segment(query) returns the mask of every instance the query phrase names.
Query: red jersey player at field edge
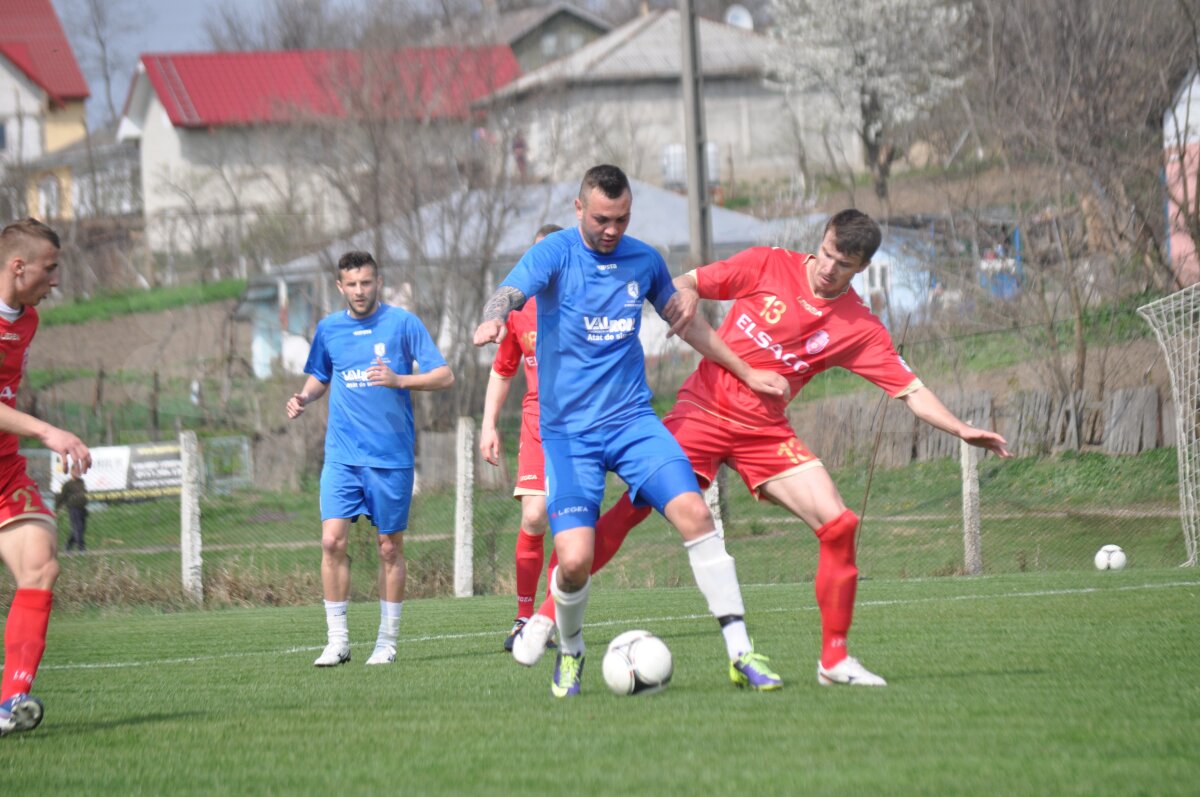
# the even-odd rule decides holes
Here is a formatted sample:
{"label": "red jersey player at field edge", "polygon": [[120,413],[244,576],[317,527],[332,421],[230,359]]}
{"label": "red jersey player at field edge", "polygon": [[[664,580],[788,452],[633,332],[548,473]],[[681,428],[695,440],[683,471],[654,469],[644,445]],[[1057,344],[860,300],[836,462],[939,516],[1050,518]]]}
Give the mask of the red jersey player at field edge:
{"label": "red jersey player at field edge", "polygon": [[35,219],[26,219],[8,225],[0,233],[0,557],[14,578],[16,589],[5,624],[3,677],[0,681],[0,736],[37,727],[44,713],[41,701],[29,693],[44,652],[54,587],[59,571],[56,555],[56,523],[54,513],[46,506],[35,483],[27,476],[25,459],[18,454],[19,437],[38,438],[46,448],[60,455],[65,468],[74,476],[86,472],[92,463],[89,450],[78,437],[15,409],[17,394],[24,371],[28,349],[39,323],[35,307],[58,283],[59,238],[53,230]]}
{"label": "red jersey player at field edge", "polygon": [[[817,254],[803,254],[779,248],[755,247],[677,278],[674,283],[686,299],[734,300],[718,334],[751,368],[773,370],[788,382],[786,396],[774,400],[748,389],[719,366],[705,358],[679,390],[676,405],[663,421],[684,449],[702,485],[710,484],[722,462],[735,469],[755,496],[782,506],[812,527],[820,543],[815,588],[822,626],[822,651],[817,666],[818,683],[825,685],[885,686],[887,682],[847,654],[847,639],[853,612],[857,579],[855,537],[860,519],[847,508],[823,464],[793,431],[785,415],[786,404],[816,374],[837,365],[864,377],[904,403],[919,420],[1002,457],[1010,456],[1003,436],[970,426],[954,416],[898,355],[887,331],[851,287],[852,278],[866,269],[882,240],[878,225],[868,216],[853,209],[839,212],[827,222]],[[611,511],[621,514],[628,512],[626,495]]]}
{"label": "red jersey player at field edge", "polygon": [[[481,424],[480,451],[487,462],[498,466],[501,446],[497,424],[500,411],[508,395],[512,378],[523,364],[527,389],[522,401],[522,421],[519,441],[516,484],[513,495],[521,502],[522,518],[515,549],[515,573],[517,600],[517,616],[504,642],[504,650],[512,652],[514,641],[533,614],[535,598],[544,561],[544,540],[548,525],[546,502],[545,469],[540,432],[537,390],[536,327],[537,321],[536,298],[531,298],[521,309],[510,313],[506,321],[507,330],[494,358],[487,388]],[[626,533],[650,513],[650,507],[634,508],[630,506],[630,521],[611,531],[620,519],[615,516],[596,530],[596,550],[593,568],[597,569],[607,562],[620,546]],[[540,611],[547,619],[545,644],[550,644],[554,617],[553,600],[548,596]],[[534,243],[563,228],[548,223],[536,232]],[[553,553],[547,574],[557,563]]]}

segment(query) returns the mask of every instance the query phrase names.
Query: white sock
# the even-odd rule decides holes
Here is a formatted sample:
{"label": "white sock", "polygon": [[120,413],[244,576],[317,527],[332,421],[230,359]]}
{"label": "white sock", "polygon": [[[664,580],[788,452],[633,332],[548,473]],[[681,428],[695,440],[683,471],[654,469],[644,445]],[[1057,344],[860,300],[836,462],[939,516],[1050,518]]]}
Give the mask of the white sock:
{"label": "white sock", "polygon": [[559,634],[560,652],[575,656],[584,654],[585,650],[582,634],[582,622],[586,607],[590,588],[590,577],[580,591],[568,593],[560,590],[557,581],[557,566],[551,574],[550,584],[556,607],[556,622]]}
{"label": "white sock", "polygon": [[[741,618],[745,612],[734,560],[727,554],[723,539],[718,532],[714,531],[697,539],[684,543],[697,585],[706,599],[710,611],[717,619],[732,616]],[[734,659],[752,648],[744,621],[736,620],[723,625],[722,632],[730,659]]]}
{"label": "white sock", "polygon": [[738,620],[729,623],[722,627],[722,632],[730,661],[738,658],[744,653],[752,650],[752,645],[748,635],[748,631],[744,621]]}
{"label": "white sock", "polygon": [[395,649],[401,617],[403,602],[391,602],[384,600],[380,600],[380,622],[376,646],[388,645]]}
{"label": "white sock", "polygon": [[334,601],[324,600],[327,625],[327,637],[329,642],[340,642],[348,645],[348,638],[347,613],[348,601]]}

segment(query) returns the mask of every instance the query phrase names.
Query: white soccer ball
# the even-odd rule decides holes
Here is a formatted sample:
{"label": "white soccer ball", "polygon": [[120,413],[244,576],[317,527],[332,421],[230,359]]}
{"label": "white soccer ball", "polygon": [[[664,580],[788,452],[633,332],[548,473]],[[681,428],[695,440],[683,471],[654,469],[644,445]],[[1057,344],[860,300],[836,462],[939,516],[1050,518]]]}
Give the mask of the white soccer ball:
{"label": "white soccer ball", "polygon": [[611,690],[617,695],[650,694],[662,690],[668,685],[673,673],[673,660],[669,649],[662,640],[645,630],[632,630],[623,633],[612,640],[607,649],[602,665],[604,679]]}
{"label": "white soccer ball", "polygon": [[1113,544],[1109,544],[1102,547],[1095,555],[1094,562],[1096,568],[1101,571],[1108,570],[1117,571],[1121,570],[1126,566],[1127,560],[1127,556],[1120,546]]}

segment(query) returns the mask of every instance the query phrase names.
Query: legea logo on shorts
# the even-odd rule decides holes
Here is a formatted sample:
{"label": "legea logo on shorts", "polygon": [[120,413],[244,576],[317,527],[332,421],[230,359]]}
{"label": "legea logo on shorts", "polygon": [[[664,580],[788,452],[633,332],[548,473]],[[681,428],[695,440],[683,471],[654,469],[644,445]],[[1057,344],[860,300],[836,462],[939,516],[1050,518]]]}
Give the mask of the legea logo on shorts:
{"label": "legea logo on shorts", "polygon": [[569,506],[551,513],[550,517],[555,518],[566,515],[581,514],[588,512],[588,507],[584,506]]}

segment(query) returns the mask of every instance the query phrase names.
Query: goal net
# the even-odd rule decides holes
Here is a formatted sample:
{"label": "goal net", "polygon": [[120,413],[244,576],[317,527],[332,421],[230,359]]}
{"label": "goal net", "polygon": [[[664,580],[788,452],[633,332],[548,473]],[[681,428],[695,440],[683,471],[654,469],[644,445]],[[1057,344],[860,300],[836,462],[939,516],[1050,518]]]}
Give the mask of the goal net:
{"label": "goal net", "polygon": [[1180,514],[1187,554],[1183,567],[1197,565],[1198,507],[1200,500],[1200,282],[1141,307],[1137,310],[1150,324],[1163,350],[1171,381],[1175,412],[1180,499]]}

